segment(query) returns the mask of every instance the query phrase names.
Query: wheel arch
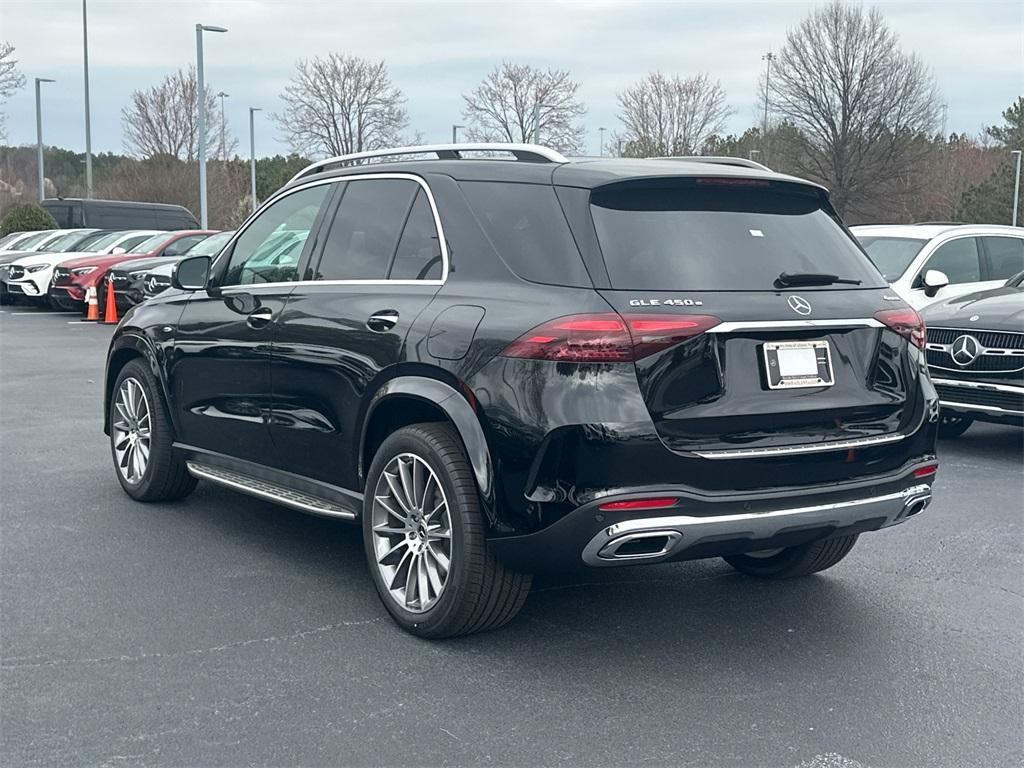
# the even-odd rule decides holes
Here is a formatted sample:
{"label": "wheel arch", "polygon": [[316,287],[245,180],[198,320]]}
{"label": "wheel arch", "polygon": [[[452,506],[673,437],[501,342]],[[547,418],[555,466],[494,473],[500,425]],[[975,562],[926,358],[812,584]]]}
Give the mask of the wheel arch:
{"label": "wheel arch", "polygon": [[162,375],[156,352],[151,345],[145,338],[133,333],[125,333],[115,339],[108,354],[104,387],[104,433],[109,435],[109,419],[110,404],[114,385],[121,370],[133,359],[144,359],[148,364],[153,374],[160,384],[165,403],[169,402],[167,398],[166,384]]}
{"label": "wheel arch", "polygon": [[476,412],[467,397],[445,382],[421,376],[401,376],[390,380],[381,386],[368,406],[360,437],[357,470],[360,481],[365,484],[367,471],[377,449],[389,433],[401,427],[425,421],[443,421],[452,424],[461,439],[473,471],[483,504],[487,510],[493,510],[494,495],[493,466],[483,429]]}

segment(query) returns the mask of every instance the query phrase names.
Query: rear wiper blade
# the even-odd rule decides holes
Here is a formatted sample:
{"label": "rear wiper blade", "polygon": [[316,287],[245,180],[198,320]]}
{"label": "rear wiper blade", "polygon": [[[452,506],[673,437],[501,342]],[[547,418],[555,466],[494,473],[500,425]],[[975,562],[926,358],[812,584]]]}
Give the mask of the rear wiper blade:
{"label": "rear wiper blade", "polygon": [[837,284],[860,285],[862,281],[853,279],[841,278],[837,275],[820,273],[792,273],[782,272],[775,281],[775,287],[781,288],[801,286],[828,285]]}

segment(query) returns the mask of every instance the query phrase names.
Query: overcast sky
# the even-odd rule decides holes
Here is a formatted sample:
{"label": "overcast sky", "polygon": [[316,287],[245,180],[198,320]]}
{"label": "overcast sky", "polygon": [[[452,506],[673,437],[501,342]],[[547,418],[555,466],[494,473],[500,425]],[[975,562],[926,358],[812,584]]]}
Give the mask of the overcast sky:
{"label": "overcast sky", "polygon": [[[247,152],[247,108],[254,105],[267,110],[257,117],[257,154],[264,155],[287,150],[268,114],[281,108],[279,96],[298,59],[334,51],[387,61],[394,82],[407,96],[411,130],[419,130],[428,142],[450,141],[452,123],[461,123],[462,97],[501,59],[568,69],[581,84],[589,151],[597,153],[599,127],[617,128],[615,93],[652,70],[689,75],[704,70],[721,81],[735,110],[729,129],[738,133],[756,122],[757,82],[764,52],[781,47],[786,32],[816,4],[809,2],[589,2],[535,3],[512,0],[472,3],[288,0],[89,0],[90,74],[94,152],[123,150],[120,111],[133,90],[148,87],[170,72],[195,61],[195,22],[228,27],[228,34],[206,34],[206,78],[215,90],[226,90],[228,123]],[[1000,112],[1024,92],[1024,3],[1020,0],[926,0],[919,2],[876,2],[907,49],[919,52],[934,71],[948,107],[947,131],[978,132],[983,125],[998,122]],[[35,143],[33,77],[52,77],[58,82],[44,86],[44,142],[81,151],[84,147],[81,0],[1,0],[0,37],[12,42],[28,85],[6,103],[8,144]]]}

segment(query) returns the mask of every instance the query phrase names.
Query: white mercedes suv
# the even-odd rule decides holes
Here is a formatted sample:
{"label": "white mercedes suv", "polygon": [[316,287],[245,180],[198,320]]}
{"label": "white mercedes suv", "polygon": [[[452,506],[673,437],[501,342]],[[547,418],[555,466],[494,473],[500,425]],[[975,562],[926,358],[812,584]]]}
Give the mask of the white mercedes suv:
{"label": "white mercedes suv", "polygon": [[917,309],[936,302],[1002,285],[1006,280],[1024,270],[1024,228],[993,225],[937,224],[853,226],[851,230],[865,249],[869,257],[899,296]]}

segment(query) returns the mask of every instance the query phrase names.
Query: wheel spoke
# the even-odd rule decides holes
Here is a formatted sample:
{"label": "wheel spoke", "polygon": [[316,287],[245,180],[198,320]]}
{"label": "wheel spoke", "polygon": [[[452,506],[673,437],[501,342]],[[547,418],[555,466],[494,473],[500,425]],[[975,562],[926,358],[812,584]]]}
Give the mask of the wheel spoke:
{"label": "wheel spoke", "polygon": [[404,499],[404,507],[408,512],[416,508],[413,485],[412,472],[408,462],[400,460],[398,466],[401,483],[401,489]]}
{"label": "wheel spoke", "polygon": [[425,551],[431,556],[424,557],[424,566],[431,586],[435,595],[439,595],[443,586],[443,582],[439,573],[436,561],[431,558],[433,554],[428,547]]}
{"label": "wheel spoke", "polygon": [[404,522],[408,519],[408,515],[403,512],[401,513],[395,510],[388,502],[387,497],[381,496],[375,496],[375,501],[394,517],[400,521]]}
{"label": "wheel spoke", "polygon": [[398,535],[405,536],[407,532],[405,528],[396,528],[385,525],[373,526],[373,531],[376,535],[383,536],[396,536]]}
{"label": "wheel spoke", "polygon": [[408,546],[408,539],[402,538],[399,542],[392,547],[384,554],[378,558],[378,563],[383,563],[388,558],[403,548]]}
{"label": "wheel spoke", "polygon": [[405,500],[398,481],[395,476],[385,470],[384,476],[392,496],[406,515],[410,515],[411,509]]}
{"label": "wheel spoke", "polygon": [[444,571],[445,575],[450,571],[450,558],[442,552],[429,546],[429,550],[431,554],[437,562],[440,568]]}
{"label": "wheel spoke", "polygon": [[[408,549],[403,555],[395,569],[389,588],[390,590],[394,590],[398,588],[399,579],[402,573],[402,566],[408,562],[412,558],[412,553],[411,549]],[[406,577],[406,581],[408,581],[408,577]]]}
{"label": "wheel spoke", "polygon": [[421,608],[425,607],[429,599],[428,586],[428,580],[425,563],[426,559],[422,554],[417,557],[417,578],[419,603]]}

